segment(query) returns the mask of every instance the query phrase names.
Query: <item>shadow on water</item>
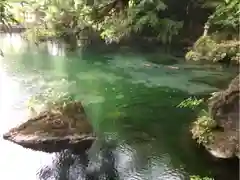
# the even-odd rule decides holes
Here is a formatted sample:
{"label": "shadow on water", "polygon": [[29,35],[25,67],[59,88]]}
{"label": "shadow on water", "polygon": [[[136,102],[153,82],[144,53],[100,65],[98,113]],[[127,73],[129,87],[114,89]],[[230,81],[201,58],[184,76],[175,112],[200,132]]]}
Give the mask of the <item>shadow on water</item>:
{"label": "shadow on water", "polygon": [[[235,162],[217,161],[212,158],[201,149],[196,146],[189,133],[189,125],[196,117],[197,113],[188,109],[175,108],[182,100],[192,95],[202,94],[218,90],[219,86],[214,84],[214,79],[220,76],[226,78],[231,76],[229,72],[217,67],[205,67],[192,64],[187,64],[177,60],[172,62],[179,69],[168,69],[168,63],[156,63],[148,58],[164,60],[164,56],[160,56],[133,52],[129,49],[115,52],[103,53],[81,52],[62,55],[50,55],[43,51],[39,51],[34,50],[17,53],[6,53],[6,59],[2,60],[0,72],[4,72],[4,96],[11,99],[11,94],[6,92],[13,90],[15,99],[10,100],[16,105],[18,99],[25,100],[24,93],[30,96],[47,91],[49,88],[56,92],[67,92],[73,95],[74,99],[82,101],[88,116],[101,139],[96,142],[87,154],[74,154],[69,151],[53,154],[50,165],[46,163],[40,167],[37,179],[46,180],[54,179],[58,180],[109,179],[151,179],[156,180],[189,179],[189,175],[198,175],[216,177],[216,180],[230,179],[238,180],[238,167]],[[13,149],[14,153],[27,159],[28,155],[23,150]],[[10,80],[19,85],[19,90],[11,86]],[[21,168],[22,162],[16,161]],[[210,78],[212,83],[205,82]],[[3,167],[6,172],[11,170]],[[38,154],[32,156],[37,159]],[[1,146],[5,144],[0,140]],[[0,105],[0,110],[5,111]],[[13,113],[11,107],[9,112]],[[20,178],[24,179],[24,175]]]}
{"label": "shadow on water", "polygon": [[[78,180],[82,179],[91,180],[107,179],[112,180],[119,179],[118,173],[116,169],[116,165],[114,152],[117,148],[112,145],[106,143],[104,148],[97,148],[98,151],[94,150],[94,155],[92,152],[92,157],[90,158],[89,159],[89,154],[91,155],[91,153],[74,154],[71,151],[67,150],[60,153],[55,154],[55,158],[53,161],[51,166],[47,166],[43,167],[39,170],[38,175],[40,180],[47,180],[52,178],[56,180]],[[93,158],[95,159],[93,160],[90,159]]]}

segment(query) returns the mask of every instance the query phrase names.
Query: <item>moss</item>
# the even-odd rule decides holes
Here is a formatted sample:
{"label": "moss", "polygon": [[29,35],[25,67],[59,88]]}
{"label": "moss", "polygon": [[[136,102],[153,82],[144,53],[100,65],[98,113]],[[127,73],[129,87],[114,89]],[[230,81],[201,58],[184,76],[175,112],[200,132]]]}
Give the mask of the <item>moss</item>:
{"label": "moss", "polygon": [[196,141],[200,144],[206,144],[204,145],[211,143],[213,141],[213,137],[212,130],[216,128],[217,126],[216,120],[215,122],[206,111],[203,111],[203,114],[199,116],[197,120],[194,122],[191,130],[193,139],[198,140]]}
{"label": "moss", "polygon": [[193,60],[191,61],[197,61],[201,59],[201,54],[192,50],[190,50],[190,51],[186,53],[185,58],[187,61]]}
{"label": "moss", "polygon": [[31,110],[36,111],[38,111],[38,107],[40,106],[44,106],[46,110],[47,109],[53,109],[57,108],[58,109],[61,107],[65,106],[65,105],[74,101],[73,97],[70,94],[61,92],[57,93],[51,89],[46,90],[46,91],[31,97],[28,101],[27,103],[27,107]]}
{"label": "moss", "polygon": [[88,134],[93,132],[92,127],[87,119],[82,106],[80,102],[73,102],[60,106],[61,105],[55,106],[55,107],[48,110],[43,111],[36,116],[37,117],[32,118],[18,127],[13,129],[12,132],[16,131],[21,133],[22,134],[48,135],[59,136],[64,136],[78,134]]}
{"label": "moss", "polygon": [[204,56],[208,55],[208,54],[213,47],[214,49],[217,45],[217,44],[213,39],[212,40],[210,36],[201,36],[194,44],[193,49],[197,52]]}
{"label": "moss", "polygon": [[205,177],[196,176],[194,175],[195,176],[190,176],[190,180],[215,180],[213,178]]}
{"label": "moss", "polygon": [[[87,134],[92,132],[92,127],[86,117],[84,109],[81,103],[74,101],[72,97],[68,94],[62,93],[57,93],[53,91],[49,90],[39,95],[37,95],[31,98],[28,103],[28,107],[31,111],[31,116],[29,120],[18,127],[13,129],[12,131],[19,131],[23,134],[34,134],[39,135],[37,134],[45,135],[62,136],[78,134]],[[40,106],[44,107],[39,110],[38,107]]]}

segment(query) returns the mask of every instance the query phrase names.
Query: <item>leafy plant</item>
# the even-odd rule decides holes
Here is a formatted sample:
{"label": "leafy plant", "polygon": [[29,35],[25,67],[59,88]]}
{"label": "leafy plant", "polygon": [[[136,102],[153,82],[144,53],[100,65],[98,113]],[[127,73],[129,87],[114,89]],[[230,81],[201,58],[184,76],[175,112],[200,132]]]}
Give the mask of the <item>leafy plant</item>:
{"label": "leafy plant", "polygon": [[47,91],[37,95],[33,96],[29,99],[27,103],[27,107],[29,108],[32,113],[37,114],[42,110],[45,109],[52,109],[64,107],[69,103],[74,101],[73,97],[72,97],[67,93],[60,92],[58,93],[50,89],[47,90]]}
{"label": "leafy plant", "polygon": [[194,97],[190,97],[186,99],[180,103],[177,107],[183,108],[187,108],[194,109],[200,105],[202,102],[203,104],[203,99],[198,99]]}
{"label": "leafy plant", "polygon": [[141,1],[135,0],[131,0],[128,7],[124,9],[121,13],[114,13],[110,16],[105,16],[103,21],[100,22],[99,25],[101,32],[101,36],[108,41],[120,41],[121,39],[130,35],[133,33],[141,33],[146,28],[151,28],[153,33],[154,31],[156,36],[161,42],[166,44],[171,42],[173,36],[178,34],[179,31],[183,24],[179,21],[174,21],[168,18],[159,18],[158,13],[167,9],[167,5],[163,1],[159,0],[145,0]]}
{"label": "leafy plant", "polygon": [[210,143],[213,139],[212,130],[213,129],[217,127],[217,123],[210,117],[209,113],[203,110],[202,113],[195,122],[194,122],[191,130],[193,139],[196,139],[199,144],[206,144]]}
{"label": "leafy plant", "polygon": [[206,177],[202,177],[194,175],[195,176],[190,176],[190,180],[215,180],[212,178]]}
{"label": "leafy plant", "polygon": [[[219,0],[215,7],[215,11],[209,18],[209,22],[213,25],[217,25],[221,27],[222,28],[230,30],[234,32],[238,32],[239,28],[239,24],[240,8],[240,2],[237,0]],[[205,3],[206,5],[209,3]]]}
{"label": "leafy plant", "polygon": [[193,61],[206,60],[212,62],[217,62],[221,61],[226,62],[226,63],[231,62],[235,64],[239,64],[239,56],[240,58],[239,50],[240,42],[235,40],[229,41],[231,40],[226,41],[218,42],[211,37],[209,36],[201,36],[195,43],[192,50],[188,52],[185,56],[186,60],[195,60]]}
{"label": "leafy plant", "polygon": [[13,22],[18,23],[15,18],[14,18],[12,13],[11,13],[9,9],[12,8],[10,4],[9,4],[7,0],[1,0],[0,3],[0,23],[2,23],[7,31],[10,32],[11,27],[10,22]]}
{"label": "leafy plant", "polygon": [[197,52],[202,54],[202,56],[207,55],[207,53],[209,53],[211,49],[215,48],[215,47],[217,43],[212,39],[210,38],[212,37],[206,36],[201,36],[194,44],[193,49]]}
{"label": "leafy plant", "polygon": [[60,0],[51,0],[47,1],[43,0],[32,0],[25,3],[24,7],[29,10],[37,12],[41,12],[41,18],[39,26],[35,26],[34,29],[38,28],[38,34],[44,34],[39,32],[49,30],[51,34],[55,34],[59,37],[63,37],[63,39],[67,40],[75,38],[80,38],[82,34],[87,35],[83,31],[89,30],[88,38],[95,33],[99,34],[101,38],[105,40],[107,43],[118,42],[127,37],[133,34],[137,34],[146,33],[146,28],[150,35],[155,37],[162,42],[166,44],[171,43],[173,36],[177,35],[183,24],[181,21],[177,21],[170,18],[158,16],[159,14],[167,9],[167,5],[161,0],[106,0],[90,1],[74,0],[70,1]]}

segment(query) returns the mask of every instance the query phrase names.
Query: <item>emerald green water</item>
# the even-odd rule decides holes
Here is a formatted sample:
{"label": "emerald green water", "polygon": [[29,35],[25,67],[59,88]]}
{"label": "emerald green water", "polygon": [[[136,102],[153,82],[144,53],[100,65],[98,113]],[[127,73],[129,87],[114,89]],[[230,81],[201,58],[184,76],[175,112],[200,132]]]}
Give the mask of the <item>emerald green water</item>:
{"label": "emerald green water", "polygon": [[[27,114],[26,102],[31,96],[51,91],[55,93],[68,92],[77,100],[81,100],[94,128],[105,142],[96,142],[88,154],[90,162],[86,162],[86,156],[77,156],[66,152],[49,154],[30,150],[0,139],[1,150],[0,173],[1,179],[14,180],[18,179],[33,180],[41,179],[75,180],[90,179],[90,175],[98,176],[98,179],[110,179],[104,176],[115,176],[115,179],[167,180],[178,179],[189,179],[189,175],[197,175],[215,177],[215,179],[238,180],[238,166],[233,162],[225,162],[214,159],[201,149],[197,148],[188,131],[190,124],[197,114],[189,109],[181,109],[176,107],[181,101],[190,96],[215,91],[226,84],[228,79],[233,76],[232,69],[224,69],[218,66],[206,65],[187,64],[182,61],[169,61],[169,56],[158,53],[151,53],[137,52],[130,49],[120,49],[116,51],[101,53],[97,51],[80,52],[69,55],[58,54],[53,55],[53,48],[51,48],[52,55],[33,47],[29,48],[22,44],[20,37],[16,35],[10,43],[9,37],[1,36],[0,48],[4,51],[5,57],[0,60],[0,118],[1,122],[0,133],[2,134],[12,127],[24,121]],[[169,67],[171,65],[179,69]]]}

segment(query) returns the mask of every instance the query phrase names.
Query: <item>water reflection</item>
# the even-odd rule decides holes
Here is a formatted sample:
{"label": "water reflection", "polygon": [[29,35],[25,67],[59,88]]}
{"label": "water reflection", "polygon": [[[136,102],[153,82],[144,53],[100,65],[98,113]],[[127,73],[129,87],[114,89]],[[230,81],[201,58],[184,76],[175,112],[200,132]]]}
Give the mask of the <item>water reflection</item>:
{"label": "water reflection", "polygon": [[39,170],[37,174],[40,180],[48,180],[52,179],[57,180],[72,180],[85,179],[85,171],[87,163],[87,158],[86,154],[79,155],[75,155],[70,152],[66,151],[63,151],[63,152],[55,154],[51,164],[47,165],[46,164]]}
{"label": "water reflection", "polygon": [[7,51],[11,50],[13,52],[17,53],[21,53],[23,49],[27,47],[27,43],[23,41],[21,36],[18,35],[20,34],[4,34],[0,33],[0,46],[4,54]]}
{"label": "water reflection", "polygon": [[158,157],[145,157],[140,155],[138,151],[132,149],[130,146],[126,147],[126,145],[113,147],[113,144],[106,144],[105,142],[103,147],[101,144],[101,148],[94,149],[94,154],[90,152],[85,154],[73,154],[69,151],[65,151],[57,154],[56,153],[53,160],[50,165],[46,165],[41,168],[38,173],[39,179],[44,180],[48,180],[52,179],[57,180],[99,180],[124,179],[128,180],[132,179],[133,180],[158,179],[162,180],[169,179],[174,179],[174,180],[183,178],[181,170],[172,169],[168,165],[170,162],[170,157],[166,155],[160,158]]}
{"label": "water reflection", "polygon": [[53,55],[54,56],[65,56],[65,47],[63,43],[52,42],[48,42],[47,45],[49,54]]}

